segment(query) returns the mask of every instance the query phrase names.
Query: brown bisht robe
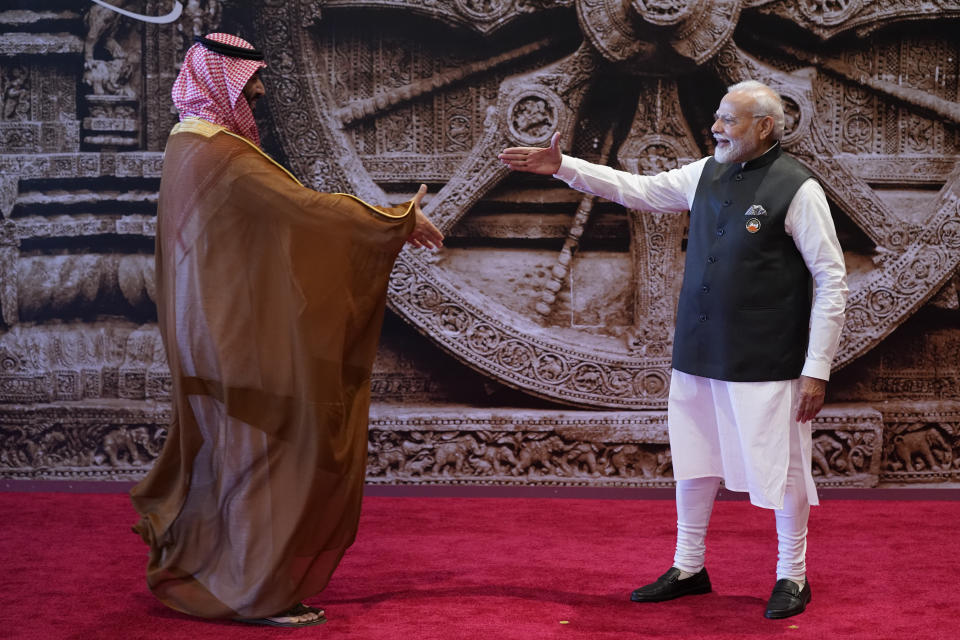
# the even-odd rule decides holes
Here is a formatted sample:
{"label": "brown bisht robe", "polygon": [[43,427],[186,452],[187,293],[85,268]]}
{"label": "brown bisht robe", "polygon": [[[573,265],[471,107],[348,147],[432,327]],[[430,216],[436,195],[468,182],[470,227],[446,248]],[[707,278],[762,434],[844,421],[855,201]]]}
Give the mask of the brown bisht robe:
{"label": "brown bisht robe", "polygon": [[156,253],[158,320],[172,374],[173,417],[164,449],[150,474],[130,492],[141,518],[135,529],[150,546],[147,580],[154,594],[171,608],[204,618],[272,616],[321,591],[356,534],[365,475],[370,374],[384,314],[388,278],[396,256],[415,223],[412,203],[380,210],[348,195],[318,193],[305,187],[248,141],[202,120],[187,120],[175,127],[167,143],[159,199]]}

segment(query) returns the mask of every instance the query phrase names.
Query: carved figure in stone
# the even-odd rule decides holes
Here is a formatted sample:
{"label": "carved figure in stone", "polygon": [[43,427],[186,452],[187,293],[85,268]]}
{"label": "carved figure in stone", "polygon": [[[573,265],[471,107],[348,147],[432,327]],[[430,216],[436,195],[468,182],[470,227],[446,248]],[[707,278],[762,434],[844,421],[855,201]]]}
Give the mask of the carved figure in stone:
{"label": "carved figure in stone", "polygon": [[15,119],[23,113],[28,105],[25,99],[28,95],[28,89],[27,85],[28,73],[27,68],[20,66],[12,66],[4,76],[2,111],[4,120]]}
{"label": "carved figure in stone", "polygon": [[569,475],[580,475],[584,473],[595,477],[601,475],[600,468],[601,466],[598,460],[596,448],[593,443],[580,441],[571,444],[565,456],[561,458],[563,460],[565,469]]}
{"label": "carved figure in stone", "polygon": [[405,464],[407,457],[402,448],[395,443],[390,432],[382,431],[376,435],[376,441],[368,444],[368,475],[382,475],[391,478],[402,470]]}
{"label": "carved figure in stone", "polygon": [[516,131],[521,132],[528,137],[535,139],[541,137],[550,130],[554,123],[555,118],[551,111],[550,105],[542,98],[534,96],[520,101],[515,107],[513,125]]}
{"label": "carved figure in stone", "polygon": [[484,434],[478,434],[484,446],[480,454],[475,454],[471,459],[473,463],[495,474],[500,475],[506,471],[516,468],[519,462],[514,452],[515,444],[505,442],[495,434]]}
{"label": "carved figure in stone", "polygon": [[538,471],[546,475],[557,473],[558,465],[562,471],[562,455],[566,453],[567,447],[563,440],[557,435],[550,435],[545,438],[533,440],[524,440],[517,457],[518,461],[513,470],[513,475],[520,475],[526,473],[531,476]]}
{"label": "carved figure in stone", "polygon": [[[98,5],[91,5],[85,16],[87,31],[84,42],[84,69],[83,80],[95,95],[114,95],[134,98],[136,91],[132,83],[135,70],[139,67],[140,57],[139,48],[132,45],[140,40],[135,27],[131,26],[131,21],[117,13]],[[126,8],[132,2],[125,2],[116,6]]]}
{"label": "carved figure in stone", "polygon": [[869,431],[850,431],[846,432],[835,432],[836,437],[842,440],[847,452],[845,456],[837,457],[832,463],[836,471],[847,474],[860,473],[870,473],[872,461],[882,456],[882,451],[877,451],[877,443],[882,441],[882,436],[878,439],[877,434]]}
{"label": "carved figure in stone", "polygon": [[405,439],[401,442],[400,446],[407,459],[411,459],[423,452],[429,453],[431,449],[432,435],[428,433],[424,434],[415,432],[409,437],[412,439]]}
{"label": "carved figure in stone", "polygon": [[645,478],[663,477],[670,466],[670,457],[668,452],[663,451],[655,452],[636,444],[625,444],[614,447],[609,454],[609,461],[607,467],[608,474],[627,478],[641,476]]}
{"label": "carved figure in stone", "polygon": [[835,475],[835,469],[839,468],[837,463],[842,455],[844,450],[843,444],[827,433],[822,433],[813,439],[812,456],[812,463],[814,471],[819,471],[821,476],[826,477]]}
{"label": "carved figure in stone", "polygon": [[[87,30],[84,42],[84,60],[91,60],[95,58],[97,48],[102,47],[114,58],[124,57],[125,53],[121,44],[119,35],[121,20],[121,15],[104,7],[94,5],[89,7],[84,18],[84,22]],[[133,4],[132,0],[122,0],[115,5],[124,9]]]}
{"label": "carved figure in stone", "polygon": [[103,438],[102,447],[112,467],[121,467],[125,461],[131,465],[140,465],[150,462],[158,456],[163,442],[153,437],[149,428],[144,426],[131,428],[124,426],[120,426],[106,433]]}
{"label": "carved figure in stone", "polygon": [[907,471],[936,470],[949,468],[952,462],[952,451],[937,427],[932,424],[920,429],[895,435],[892,440],[894,452],[899,461]]}
{"label": "carved figure in stone", "polygon": [[625,338],[628,349],[641,355],[663,357],[669,353],[669,347],[672,342],[672,337],[667,326],[662,321],[643,318],[634,328],[627,332]]}
{"label": "carved figure in stone", "polygon": [[427,451],[419,451],[414,457],[407,460],[404,466],[405,474],[411,477],[416,476],[423,476],[428,475],[428,471],[435,465],[435,460]]}
{"label": "carved figure in stone", "polygon": [[85,62],[83,79],[95,95],[116,95],[130,97],[134,97],[134,90],[129,84],[133,71],[133,66],[124,57],[107,61],[94,59]]}
{"label": "carved figure in stone", "polygon": [[[424,476],[435,466],[434,447],[436,439],[434,433],[428,432],[412,432],[400,442],[399,447],[403,460],[398,470],[398,474],[409,476]],[[384,433],[383,438],[389,438],[388,434]],[[400,456],[393,454],[390,456],[395,458]]]}
{"label": "carved figure in stone", "polygon": [[439,442],[434,445],[434,466],[432,471],[435,476],[448,473],[451,466],[454,473],[458,475],[462,474],[470,455],[479,456],[483,454],[485,447],[482,443],[478,443],[472,435],[461,435],[450,440]]}
{"label": "carved figure in stone", "polygon": [[12,469],[24,467],[29,468],[36,465],[38,457],[38,445],[22,427],[13,427],[0,430],[0,465]]}
{"label": "carved figure in stone", "polygon": [[470,455],[467,460],[474,476],[485,476],[492,475],[494,471],[492,464],[485,460],[474,455]]}
{"label": "carved figure in stone", "polygon": [[37,466],[55,466],[60,463],[65,463],[76,462],[77,453],[75,449],[71,453],[71,444],[70,439],[66,433],[61,429],[51,429],[43,433],[42,439],[39,441],[36,456]]}

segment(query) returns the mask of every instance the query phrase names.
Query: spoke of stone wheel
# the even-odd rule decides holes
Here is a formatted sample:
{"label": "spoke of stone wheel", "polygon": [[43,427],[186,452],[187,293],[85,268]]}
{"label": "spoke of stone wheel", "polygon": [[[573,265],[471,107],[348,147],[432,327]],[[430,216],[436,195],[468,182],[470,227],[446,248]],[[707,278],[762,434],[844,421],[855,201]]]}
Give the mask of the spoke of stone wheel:
{"label": "spoke of stone wheel", "polygon": [[[552,312],[558,292],[562,289],[568,278],[570,265],[574,254],[578,248],[580,240],[591,215],[597,196],[585,195],[581,200],[563,246],[551,271],[550,280],[545,283],[540,300],[535,306],[536,312],[544,319]],[[602,165],[608,163],[613,142],[613,127],[608,131],[602,146],[599,160]]]}
{"label": "spoke of stone wheel", "polygon": [[484,133],[471,150],[470,155],[446,184],[423,209],[442,232],[449,232],[459,219],[495,185],[504,179],[511,171],[496,157],[504,147],[518,144],[511,136],[508,123],[511,101],[516,95],[536,91],[556,97],[559,106],[553,126],[566,137],[572,128],[572,114],[578,110],[587,86],[597,66],[596,54],[588,47],[582,45],[576,52],[557,62],[529,74],[507,78],[501,83],[496,111],[491,111],[485,123]]}
{"label": "spoke of stone wheel", "polygon": [[956,124],[960,124],[960,103],[944,99],[917,88],[909,87],[880,79],[856,69],[844,61],[824,57],[781,44],[777,49],[800,62],[812,65],[820,70],[870,89],[884,96],[937,117],[943,118]]}
{"label": "spoke of stone wheel", "polygon": [[337,116],[346,127],[389,108],[411,100],[427,93],[436,91],[479,74],[486,73],[504,65],[524,58],[547,49],[553,42],[550,38],[545,38],[494,57],[460,66],[454,69],[434,74],[430,77],[380,93],[370,98],[352,101],[338,110]]}

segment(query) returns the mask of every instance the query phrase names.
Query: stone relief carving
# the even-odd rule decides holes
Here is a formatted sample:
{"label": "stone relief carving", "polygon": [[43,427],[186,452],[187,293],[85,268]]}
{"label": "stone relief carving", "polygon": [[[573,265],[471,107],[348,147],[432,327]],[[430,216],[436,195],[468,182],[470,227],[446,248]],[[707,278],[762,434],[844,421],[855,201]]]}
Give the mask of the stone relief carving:
{"label": "stone relief carving", "polygon": [[397,7],[413,13],[424,14],[455,26],[470,29],[485,34],[496,31],[519,16],[561,8],[569,8],[575,4],[575,0],[324,0],[320,2],[304,1],[305,8],[304,15],[313,20],[320,12],[317,4],[325,9],[360,8],[378,8]]}
{"label": "stone relief carving", "polygon": [[[475,430],[478,425],[463,421],[471,429],[447,431],[442,414],[427,420],[423,430],[385,429],[393,421],[387,418],[375,420],[370,439],[368,476],[371,480],[404,481],[419,480],[438,481],[463,481],[473,478],[507,484],[554,483],[583,478],[603,478],[615,483],[661,485],[670,482],[670,457],[662,428],[652,437],[659,442],[634,444],[594,442],[584,439],[582,434],[545,429],[543,423],[571,423],[570,418],[554,416],[545,421],[536,417],[515,419],[512,430]],[[630,422],[621,416],[619,422]],[[611,427],[617,419],[608,420]]]}
{"label": "stone relief carving", "polygon": [[25,120],[29,115],[29,82],[28,69],[23,66],[15,66],[6,70],[1,79],[0,90],[2,90],[2,116],[4,120]]}
{"label": "stone relief carving", "polygon": [[[508,175],[494,156],[507,144],[542,144],[559,130],[572,154],[642,173],[666,170],[710,152],[709,116],[724,85],[748,77],[762,78],[784,94],[789,118],[784,145],[817,174],[831,199],[851,273],[851,309],[831,393],[839,400],[815,423],[814,474],[823,487],[957,482],[960,338],[957,327],[960,233],[957,42],[932,25],[957,25],[960,2],[850,2],[598,0],[328,0],[321,2],[269,0],[253,8],[212,0],[191,0],[173,25],[145,25],[93,6],[76,11],[0,13],[0,156],[0,477],[128,479],[141,476],[163,438],[170,381],[154,322],[152,257],[155,199],[166,135],[174,120],[168,95],[181,55],[196,34],[220,28],[241,30],[267,52],[268,116],[261,121],[266,138],[297,175],[320,189],[350,191],[374,202],[401,201],[419,180],[431,183],[428,211],[448,233],[450,247],[439,257],[404,251],[390,285],[390,307],[422,336],[384,334],[402,352],[410,340],[432,357],[412,364],[390,362],[373,375],[373,398],[418,411],[402,420],[374,411],[369,446],[371,482],[472,482],[668,486],[672,480],[662,415],[668,384],[673,314],[686,230],[685,217],[630,210],[574,193],[553,182]],[[512,405],[572,404],[547,416],[517,417],[525,411],[464,409],[458,424],[441,406],[455,398],[481,406],[517,388]],[[788,23],[825,43],[816,58],[787,39],[765,37],[763,26]],[[427,43],[395,27],[408,13],[436,27]],[[113,3],[153,16],[170,10],[161,0]],[[867,47],[848,47],[838,35],[874,33]],[[469,366],[471,388],[458,389],[448,372]],[[374,19],[361,29],[341,17],[359,12]],[[525,20],[527,37],[522,43],[509,29]],[[895,410],[876,404],[891,397],[901,404]],[[389,8],[392,22],[376,19]]]}
{"label": "stone relief carving", "polygon": [[954,18],[960,10],[960,5],[954,0],[936,0],[929,2],[918,0],[896,0],[888,2],[872,2],[861,0],[804,0],[800,2],[789,0],[752,0],[743,4],[755,6],[757,11],[771,15],[782,16],[797,22],[820,37],[825,39],[847,31],[854,31],[859,35],[865,36],[886,26],[907,20],[931,18]]}
{"label": "stone relief carving", "polygon": [[923,425],[912,431],[905,431],[892,436],[893,455],[890,460],[890,470],[897,470],[903,469],[909,472],[925,470],[939,470],[951,467],[952,457],[952,448],[948,445],[941,432],[936,425]]}
{"label": "stone relief carving", "polygon": [[928,403],[915,407],[896,404],[886,409],[884,419],[887,424],[884,434],[884,466],[880,475],[883,480],[907,483],[928,483],[932,481],[957,481],[960,476],[960,413],[954,405],[938,406]]}
{"label": "stone relief carving", "polygon": [[[668,486],[672,481],[672,468],[666,430],[666,414],[591,413],[581,414],[536,411],[498,412],[476,419],[440,409],[415,414],[388,405],[373,410],[368,451],[368,482],[467,482],[473,480],[503,484],[558,484],[581,482],[604,486]],[[814,473],[823,486],[876,486],[880,467],[882,425],[876,412],[828,410],[815,424]]]}
{"label": "stone relief carving", "polygon": [[[642,60],[649,74],[619,75],[647,88],[640,95],[651,95],[658,62],[683,56],[689,73],[712,73],[718,85],[754,75],[774,85],[787,96],[792,120],[787,146],[817,173],[845,215],[873,243],[863,251],[872,266],[868,277],[854,279],[851,319],[837,364],[849,363],[877,344],[900,322],[941,288],[957,268],[958,258],[954,242],[957,178],[951,169],[937,199],[926,203],[916,220],[903,220],[865,178],[858,178],[847,166],[848,144],[864,150],[862,137],[867,134],[877,155],[890,151],[872,144],[881,137],[863,131],[859,113],[846,99],[865,101],[871,115],[887,101],[907,99],[907,106],[892,117],[903,123],[925,123],[907,128],[918,139],[937,127],[925,113],[927,93],[919,84],[904,93],[864,96],[862,87],[826,74],[797,73],[757,59],[733,41],[731,26],[749,3],[733,3],[719,14],[714,3],[692,4],[680,13],[655,3],[626,5],[593,0],[576,3],[580,27],[587,42],[568,56],[525,73],[503,78],[482,132],[475,134],[472,150],[427,206],[445,229],[452,231],[508,176],[492,159],[502,145],[547,138],[554,130],[576,139],[574,123],[585,114],[594,76],[620,73],[622,59]],[[664,339],[670,328],[649,312],[627,338],[619,327],[548,333],[537,330],[543,319],[555,315],[554,304],[564,304],[577,285],[569,276],[578,257],[563,249],[556,262],[561,274],[540,284],[542,304],[511,307],[508,300],[485,301],[482,289],[468,294],[454,261],[443,256],[430,265],[413,250],[402,254],[390,302],[406,318],[468,364],[537,395],[583,405],[639,408],[664,406],[663,385],[646,386],[643,382],[668,376]],[[324,104],[337,96],[363,95],[381,84],[374,55],[371,68],[351,77],[306,73],[293,66],[284,82],[303,76],[305,102],[278,101],[287,121],[323,121]],[[321,137],[336,140],[363,166],[364,156],[352,153],[369,134],[373,123],[389,125],[396,113],[420,113],[423,103],[398,105],[322,132]],[[532,364],[541,359],[562,363],[563,369],[582,373],[558,382],[541,380]],[[349,189],[381,198],[386,196],[370,172],[346,176]],[[264,8],[261,24],[296,22],[296,6]],[[410,64],[423,70],[402,81],[413,87],[433,62],[426,52],[410,57]],[[616,34],[632,43],[647,42],[649,50],[624,57],[626,49],[607,43]],[[628,21],[619,20],[623,10],[639,18],[655,14],[658,20],[643,27],[643,41]],[[323,21],[319,22],[319,59],[308,62],[305,69],[340,62],[335,54],[324,57]],[[484,352],[473,349],[472,330],[476,326],[491,344],[490,331],[499,347]],[[659,278],[639,279],[639,298],[661,300],[655,289]],[[662,120],[702,130],[704,121],[687,120],[687,114],[667,114]],[[684,157],[698,157],[710,149],[690,135]],[[288,47],[310,49],[304,33],[288,32]],[[920,145],[907,136],[896,149],[912,153],[933,147]],[[890,58],[908,66],[909,51],[893,53],[903,43],[890,43]],[[956,157],[956,144],[940,137],[936,151]],[[443,324],[453,308],[461,319],[455,332]],[[400,137],[392,142],[397,152],[410,153],[409,138]],[[281,126],[279,136],[302,150],[299,134],[286,136]],[[678,271],[681,253],[676,251],[667,270]],[[432,93],[438,101],[445,97],[448,89],[441,84]],[[861,73],[879,74],[868,58]],[[669,145],[660,145],[663,153],[680,153]],[[680,238],[675,228],[669,238],[675,244]],[[711,34],[701,41],[686,34]],[[321,113],[321,117],[304,115],[304,109]],[[376,148],[389,151],[382,139]],[[680,156],[659,161],[676,163]],[[431,135],[425,127],[420,139]]]}
{"label": "stone relief carving", "polygon": [[[87,117],[83,119],[83,142],[91,146],[137,147],[139,136],[137,115],[142,84],[140,74],[142,39],[142,26],[103,6],[91,5],[84,16],[86,35],[84,42],[84,65],[83,82],[87,91],[84,96],[87,106]],[[124,2],[117,5],[122,8],[142,4],[138,2]]]}
{"label": "stone relief carving", "polygon": [[[120,14],[100,6],[90,6],[85,16],[86,36],[84,42],[84,82],[95,95],[120,95],[132,98],[136,93],[133,83],[137,80],[134,74],[139,63],[139,50],[130,45],[140,39],[131,31],[138,25],[122,18]],[[133,5],[133,2],[121,2],[117,6]]]}
{"label": "stone relief carving", "polygon": [[[5,477],[24,479],[33,478],[52,479],[105,479],[132,480],[142,476],[159,453],[166,436],[166,423],[170,413],[153,408],[121,412],[108,408],[72,407],[66,409],[47,406],[36,410],[25,423],[20,416],[13,417],[8,408],[0,408],[0,467]],[[13,420],[22,421],[16,426],[9,426]]]}

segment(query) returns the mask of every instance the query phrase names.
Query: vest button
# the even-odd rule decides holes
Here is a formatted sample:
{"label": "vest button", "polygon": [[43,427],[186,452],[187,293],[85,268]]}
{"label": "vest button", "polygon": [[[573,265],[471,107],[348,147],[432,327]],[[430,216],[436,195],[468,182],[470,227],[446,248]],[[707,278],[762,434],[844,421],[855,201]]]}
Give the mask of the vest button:
{"label": "vest button", "polygon": [[722,227],[718,227],[716,231],[716,235],[719,236],[725,235],[724,234],[724,228]]}
{"label": "vest button", "polygon": [[739,173],[735,175],[735,180],[738,181],[742,181],[743,177],[743,173]]}
{"label": "vest button", "polygon": [[702,323],[707,321],[708,318],[706,314],[700,314],[698,317],[698,321]]}
{"label": "vest button", "polygon": [[730,200],[724,200],[722,204],[725,207],[729,206],[732,204]]}
{"label": "vest button", "polygon": [[709,285],[704,284],[703,286],[702,284],[701,291],[704,293],[709,293],[710,289]]}
{"label": "vest button", "polygon": [[717,262],[717,257],[713,256],[709,256],[707,259],[707,262],[711,264]]}

